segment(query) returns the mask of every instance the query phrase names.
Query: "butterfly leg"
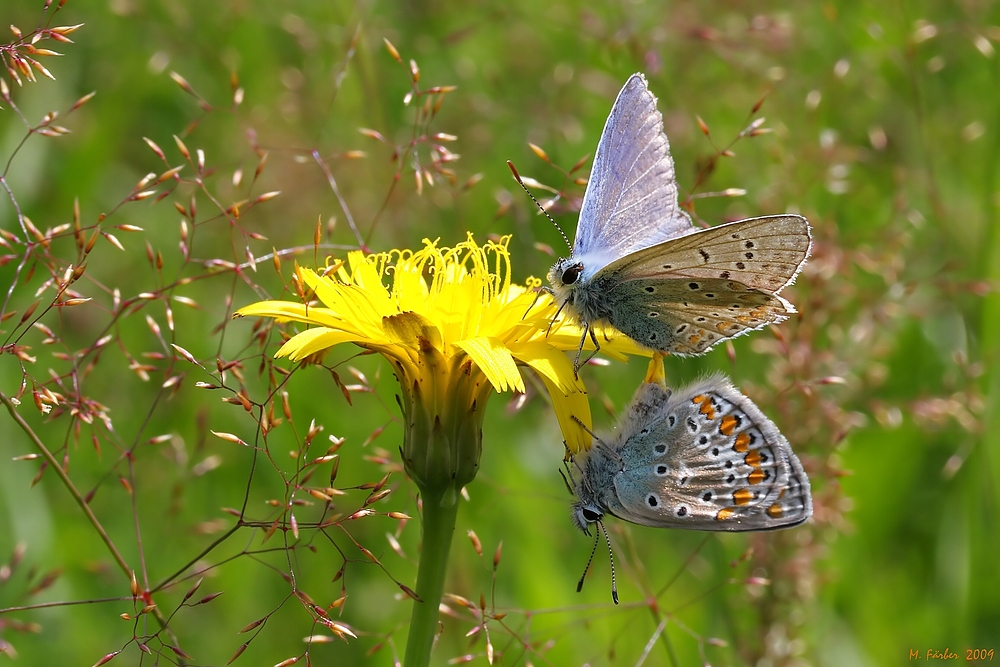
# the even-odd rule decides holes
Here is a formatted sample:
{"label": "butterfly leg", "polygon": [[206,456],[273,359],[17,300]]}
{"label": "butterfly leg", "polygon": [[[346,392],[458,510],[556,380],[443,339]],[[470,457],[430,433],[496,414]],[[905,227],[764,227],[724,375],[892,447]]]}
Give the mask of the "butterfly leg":
{"label": "butterfly leg", "polygon": [[546,331],[546,337],[548,336],[552,329],[555,323],[562,311],[565,306],[567,305],[568,301],[564,301],[560,305],[557,311],[550,321],[549,327]]}
{"label": "butterfly leg", "polygon": [[[595,447],[600,448],[605,455],[621,464],[624,464],[623,460],[619,454],[609,445],[598,436],[581,420],[575,414],[570,417],[584,430],[592,437],[596,444]],[[571,459],[575,465],[575,458]]]}
{"label": "butterfly leg", "polygon": [[[546,293],[552,296],[554,293],[552,289],[546,286],[540,286],[535,289],[535,297],[530,305],[522,317],[523,320],[528,314],[532,310],[536,304],[542,293]],[[551,321],[549,327],[551,330]]]}
{"label": "butterfly leg", "polygon": [[[583,330],[574,363],[574,378],[579,379],[579,369],[581,365],[581,356],[588,333],[590,330],[589,324],[585,322],[581,322]],[[589,358],[583,362],[585,363],[590,359]]]}
{"label": "butterfly leg", "polygon": [[561,476],[570,494],[575,496],[575,493],[573,485],[574,480],[572,471],[569,467],[569,462],[564,462],[564,469],[559,470]]}
{"label": "butterfly leg", "polygon": [[[588,361],[594,357],[598,353],[601,348],[599,341],[593,329],[588,327],[589,332],[591,339],[595,345],[595,349],[594,351],[587,360]],[[606,330],[604,334],[606,342],[610,340],[607,336]]]}
{"label": "butterfly leg", "polygon": [[[587,363],[597,355],[601,348],[598,338],[593,329],[589,324],[584,324],[584,332],[582,336],[574,364],[575,373],[577,378],[580,366]],[[581,362],[581,356],[584,344],[588,335],[588,333],[595,346],[595,350],[585,359]]]}

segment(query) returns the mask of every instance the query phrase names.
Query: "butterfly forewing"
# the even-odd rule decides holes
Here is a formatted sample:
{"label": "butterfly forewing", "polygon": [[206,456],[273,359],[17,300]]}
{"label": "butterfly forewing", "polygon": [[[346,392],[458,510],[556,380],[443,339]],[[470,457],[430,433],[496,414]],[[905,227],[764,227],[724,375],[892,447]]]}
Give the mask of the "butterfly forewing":
{"label": "butterfly forewing", "polygon": [[635,74],[626,83],[615,102],[599,142],[581,209],[573,252],[574,260],[584,260],[592,270],[598,270],[601,265],[631,252],[694,231],[690,219],[678,205],[674,168],[656,99],[649,91],[643,74]]}
{"label": "butterfly forewing", "polygon": [[807,219],[796,215],[780,215],[753,218],[708,228],[684,237],[670,240],[628,255],[605,267],[606,273],[619,275],[626,280],[642,280],[646,278],[717,278],[735,281],[752,288],[776,293],[792,282],[809,255],[811,236]]}

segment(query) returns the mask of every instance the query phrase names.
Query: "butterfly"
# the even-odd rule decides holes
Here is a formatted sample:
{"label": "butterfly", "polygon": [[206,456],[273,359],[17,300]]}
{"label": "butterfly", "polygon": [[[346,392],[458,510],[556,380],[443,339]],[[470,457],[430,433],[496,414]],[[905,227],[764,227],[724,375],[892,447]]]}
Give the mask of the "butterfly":
{"label": "butterfly", "polygon": [[777,294],[793,281],[810,253],[810,227],[805,217],[789,214],[754,218],[703,229],[696,228],[678,202],[678,187],[660,112],[642,74],[631,75],[616,99],[601,136],[583,200],[571,257],[559,260],[547,274],[556,301],[581,324],[583,331],[575,362],[576,371],[588,331],[596,350],[601,348],[592,326],[607,323],[649,349],[684,356],[703,354],[719,342],[785,319],[795,311],[793,305]]}
{"label": "butterfly", "polygon": [[588,536],[590,524],[600,524],[606,514],[647,526],[729,532],[760,531],[793,527],[806,521],[813,514],[809,479],[786,439],[768,417],[721,374],[712,374],[674,392],[650,381],[642,384],[623,414],[615,436],[607,441],[596,438],[592,449],[567,464],[576,500],[572,508],[573,523]]}

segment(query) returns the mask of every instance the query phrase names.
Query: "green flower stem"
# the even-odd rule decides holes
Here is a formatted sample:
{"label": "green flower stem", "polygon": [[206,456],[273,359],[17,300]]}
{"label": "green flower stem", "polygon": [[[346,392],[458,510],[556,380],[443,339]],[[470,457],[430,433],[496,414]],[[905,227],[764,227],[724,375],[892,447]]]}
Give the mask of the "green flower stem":
{"label": "green flower stem", "polygon": [[482,426],[485,403],[491,393],[491,385],[463,354],[447,359],[428,338],[420,337],[421,353],[410,370],[399,362],[396,368],[402,391],[401,405],[406,422],[402,452],[404,466],[408,475],[418,487],[422,503],[422,529],[421,552],[415,591],[419,599],[414,601],[404,663],[406,667],[427,667],[439,625],[439,611],[462,488],[475,478],[481,454]]}
{"label": "green flower stem", "polygon": [[450,548],[454,532],[459,504],[443,489],[438,493],[423,494],[423,508],[422,547],[415,591],[421,600],[414,601],[404,662],[405,667],[424,667],[430,664],[431,650],[439,627],[439,608],[443,593]]}

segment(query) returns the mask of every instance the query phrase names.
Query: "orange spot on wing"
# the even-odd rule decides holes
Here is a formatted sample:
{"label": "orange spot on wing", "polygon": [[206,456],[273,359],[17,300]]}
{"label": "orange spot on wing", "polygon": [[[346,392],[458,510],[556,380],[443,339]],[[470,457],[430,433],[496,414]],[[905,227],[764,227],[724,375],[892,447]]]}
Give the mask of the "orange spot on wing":
{"label": "orange spot on wing", "polygon": [[716,520],[722,521],[730,518],[735,512],[732,508],[723,508],[718,512],[716,516]]}
{"label": "orange spot on wing", "polygon": [[778,504],[772,504],[766,511],[771,518],[778,519],[783,516],[783,511],[782,507]]}
{"label": "orange spot on wing", "polygon": [[739,489],[733,493],[733,497],[734,501],[737,506],[741,506],[749,504],[752,499],[752,493],[747,489]]}
{"label": "orange spot on wing", "polygon": [[727,415],[722,420],[720,431],[723,435],[730,436],[740,421],[737,418],[731,415]]}
{"label": "orange spot on wing", "polygon": [[743,453],[747,452],[749,446],[750,440],[750,436],[744,432],[737,435],[734,445],[734,450],[739,453]]}
{"label": "orange spot on wing", "polygon": [[748,453],[744,459],[745,463],[754,468],[748,476],[748,481],[751,485],[755,485],[764,481],[765,475],[761,468],[761,455],[758,450],[753,450]]}
{"label": "orange spot on wing", "polygon": [[695,334],[689,337],[689,343],[692,347],[693,346],[697,345],[700,340],[701,340],[702,336],[701,334]]}
{"label": "orange spot on wing", "polygon": [[706,416],[709,421],[714,420],[715,416],[715,409],[711,402],[712,401],[704,401],[701,406],[700,412]]}
{"label": "orange spot on wing", "polygon": [[705,395],[698,395],[692,398],[692,402],[696,404],[700,404],[709,398]]}

